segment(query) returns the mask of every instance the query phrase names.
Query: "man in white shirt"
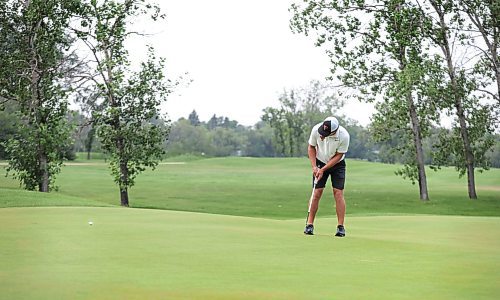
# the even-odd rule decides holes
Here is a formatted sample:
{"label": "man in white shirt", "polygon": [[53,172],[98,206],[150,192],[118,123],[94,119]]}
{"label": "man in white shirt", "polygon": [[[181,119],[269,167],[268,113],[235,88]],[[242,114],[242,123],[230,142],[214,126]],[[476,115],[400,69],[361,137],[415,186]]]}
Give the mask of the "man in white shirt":
{"label": "man in white shirt", "polygon": [[350,138],[349,134],[345,128],[339,125],[338,120],[334,117],[328,117],[322,122],[315,125],[312,130],[308,143],[308,156],[311,163],[313,175],[314,184],[314,191],[309,204],[309,212],[304,233],[309,235],[313,235],[314,226],[313,225],[321,197],[327,181],[330,176],[333,189],[333,194],[336,205],[336,211],[338,222],[337,231],[335,236],[341,237],[345,236],[344,220],[345,216],[345,201],[343,193],[345,180],[345,171],[346,167],[345,160],[345,154],[348,150]]}

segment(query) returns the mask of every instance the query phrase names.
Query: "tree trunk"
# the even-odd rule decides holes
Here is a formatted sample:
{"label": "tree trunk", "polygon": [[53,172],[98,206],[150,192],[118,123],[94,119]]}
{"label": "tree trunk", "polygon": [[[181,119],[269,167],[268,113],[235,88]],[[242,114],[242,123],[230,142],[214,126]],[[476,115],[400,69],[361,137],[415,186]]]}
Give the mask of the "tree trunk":
{"label": "tree trunk", "polygon": [[39,162],[41,177],[42,177],[40,182],[39,183],[39,191],[42,192],[49,192],[49,179],[48,164],[46,155],[42,154],[39,157]]}
{"label": "tree trunk", "polygon": [[[416,160],[418,173],[418,177],[420,200],[425,201],[429,201],[426,174],[425,170],[424,155],[422,144],[422,138],[420,124],[416,108],[413,99],[411,89],[409,89],[405,96],[409,111],[412,130],[416,154]],[[404,71],[406,67],[406,59],[405,48],[401,47],[400,51],[399,60],[400,65],[399,67],[401,71]]]}
{"label": "tree trunk", "polygon": [[500,69],[496,71],[497,87],[497,95],[498,99],[497,99],[498,104],[500,104]]}
{"label": "tree trunk", "polygon": [[[129,177],[127,162],[122,160],[120,160],[120,188],[121,202],[121,206],[129,207],[128,190],[128,175]],[[123,144],[122,142],[119,143],[122,151],[123,148]]]}
{"label": "tree trunk", "polygon": [[418,172],[418,179],[420,195],[420,199],[424,201],[428,201],[429,199],[426,177],[424,158],[422,143],[422,139],[419,120],[417,114],[416,108],[412,99],[411,92],[406,95],[407,102],[409,106],[412,129],[416,151],[416,155]]}
{"label": "tree trunk", "polygon": [[461,101],[459,97],[455,95],[455,106],[457,110],[457,115],[459,119],[460,127],[460,131],[462,138],[463,142],[467,173],[468,183],[468,193],[470,199],[477,199],[476,188],[475,190],[474,160],[474,156],[471,148],[465,120],[465,116]]}
{"label": "tree trunk", "polygon": [[91,158],[91,152],[94,139],[95,135],[95,129],[93,125],[87,134],[86,144],[87,156],[87,160],[90,160]]}
{"label": "tree trunk", "polygon": [[[496,95],[498,104],[500,104],[500,63],[499,56],[497,53],[498,41],[500,33],[499,35],[498,31],[495,36],[494,43],[495,44],[491,46],[491,50],[493,61],[495,72],[497,84],[497,91]],[[496,29],[499,30],[500,30],[500,29]]]}
{"label": "tree trunk", "polygon": [[121,202],[121,206],[128,207],[129,207],[128,191],[126,187],[122,187],[124,188],[120,188],[120,194]]}
{"label": "tree trunk", "polygon": [[[454,69],[452,58],[452,53],[446,31],[447,25],[444,16],[444,12],[434,2],[433,5],[440,18],[440,25],[443,32],[441,48],[445,57],[447,62],[448,74],[450,78],[451,86],[453,94],[454,104],[459,122],[460,126],[460,133],[462,138],[464,154],[467,172],[468,184],[468,193],[470,199],[477,199],[477,196],[475,188],[474,161],[475,161],[468,134],[466,120],[461,95],[457,81],[455,67]],[[490,47],[490,48],[494,54],[496,52]]]}

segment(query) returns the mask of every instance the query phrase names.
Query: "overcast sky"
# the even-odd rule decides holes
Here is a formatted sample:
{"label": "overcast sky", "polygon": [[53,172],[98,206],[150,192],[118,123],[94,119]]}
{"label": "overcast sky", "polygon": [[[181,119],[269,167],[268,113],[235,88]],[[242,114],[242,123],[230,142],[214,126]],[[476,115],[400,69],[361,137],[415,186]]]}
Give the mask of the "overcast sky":
{"label": "overcast sky", "polygon": [[[292,34],[289,28],[290,14],[287,9],[293,1],[287,0],[169,0],[158,1],[167,17],[160,25],[148,25],[147,32],[154,34],[142,39],[142,43],[153,44],[159,56],[167,58],[167,74],[171,79],[188,72],[187,78],[193,81],[187,86],[178,88],[175,94],[171,95],[164,109],[174,121],[181,117],[186,117],[194,108],[202,121],[207,121],[214,114],[227,117],[244,125],[253,125],[259,121],[264,108],[270,106],[278,107],[278,96],[285,89],[307,86],[311,80],[321,80],[329,75],[329,60],[324,51],[314,46],[314,41],[302,35]],[[343,113],[366,126],[373,111],[372,106],[354,101],[345,106],[340,112],[336,111],[331,114]]]}

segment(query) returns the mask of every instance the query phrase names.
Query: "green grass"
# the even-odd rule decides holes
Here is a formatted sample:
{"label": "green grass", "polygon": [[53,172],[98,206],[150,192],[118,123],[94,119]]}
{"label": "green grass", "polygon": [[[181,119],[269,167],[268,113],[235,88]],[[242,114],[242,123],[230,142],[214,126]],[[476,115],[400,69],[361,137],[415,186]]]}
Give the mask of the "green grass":
{"label": "green grass", "polygon": [[54,206],[83,206],[106,207],[113,206],[113,205],[93,200],[60,194],[61,193],[42,193],[31,191],[8,189],[0,188],[0,207],[31,207]]}
{"label": "green grass", "polygon": [[[155,210],[111,208],[0,208],[0,291],[3,299],[474,299],[494,299],[500,295],[500,238],[500,218],[437,216],[403,216],[349,217],[348,237],[341,239],[332,236],[336,221],[330,218],[318,219],[316,236],[303,236],[303,220],[279,220]],[[87,225],[89,220],[94,222],[93,226]]]}
{"label": "green grass", "polygon": [[[231,158],[195,159],[187,156],[184,164],[171,160],[161,165],[154,171],[148,171],[138,176],[136,186],[132,187],[129,193],[131,206],[138,208],[153,208],[281,219],[299,218],[304,217],[311,191],[310,167],[307,159]],[[500,216],[500,168],[476,174],[477,190],[479,197],[477,201],[470,200],[467,195],[466,178],[459,179],[457,173],[451,168],[446,168],[438,172],[427,171],[431,202],[419,201],[418,186],[393,174],[399,166],[349,160],[345,195],[347,203],[347,214],[352,215],[412,214],[464,215],[477,216]],[[107,165],[103,161],[93,160],[67,164],[57,179],[60,190],[53,195],[69,196],[98,202],[110,205],[119,205],[119,192],[111,176]],[[329,187],[325,192],[320,207],[319,216],[330,216],[334,214],[332,193]],[[3,177],[0,170],[0,186],[9,189],[19,189],[19,185],[16,181]]]}
{"label": "green grass", "polygon": [[119,207],[119,193],[103,160],[78,160],[65,166],[57,180],[59,191],[47,194],[21,190],[18,182],[6,177],[4,169],[0,167],[0,234],[0,299],[339,299],[496,299],[500,293],[500,169],[477,174],[478,201],[468,200],[465,178],[459,179],[455,170],[448,168],[436,173],[428,170],[430,202],[418,200],[418,189],[394,174],[397,166],[348,160],[346,195],[348,214],[346,220],[347,238],[333,238],[336,223],[331,192],[326,191],[321,204],[314,237],[302,234],[311,188],[310,168],[306,159],[199,158],[186,156],[168,159],[154,171],[148,171],[138,177],[136,186],[129,191],[132,207],[161,209],[127,209]]}
{"label": "green grass", "polygon": [[[170,156],[166,156],[163,161],[193,161],[203,159],[207,157],[203,156],[190,154],[183,154],[185,155]],[[98,152],[91,152],[90,155],[90,161],[93,161],[98,160],[103,161],[109,157],[106,154]],[[75,155],[75,162],[90,162],[87,158],[89,153],[85,152],[76,152]]]}

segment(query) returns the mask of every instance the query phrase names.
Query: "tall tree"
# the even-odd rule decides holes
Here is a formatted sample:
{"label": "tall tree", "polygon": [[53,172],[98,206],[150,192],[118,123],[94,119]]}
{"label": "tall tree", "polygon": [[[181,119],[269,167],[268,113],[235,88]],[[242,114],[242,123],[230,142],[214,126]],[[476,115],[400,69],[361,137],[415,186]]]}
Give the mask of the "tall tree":
{"label": "tall tree", "polygon": [[[467,49],[462,46],[469,47],[473,37],[462,29],[464,21],[459,14],[457,3],[447,0],[429,0],[419,4],[423,15],[432,23],[428,35],[433,44],[440,50],[446,76],[443,81],[446,85],[434,90],[434,99],[443,110],[454,112],[457,120],[456,129],[451,132],[459,134],[456,138],[444,134],[436,146],[440,151],[434,152],[437,162],[441,163],[450,154],[454,154],[455,159],[454,164],[461,174],[467,173],[468,190],[469,198],[476,199],[477,195],[475,187],[475,168],[481,166],[487,168],[484,152],[493,145],[491,135],[493,130],[491,114],[489,106],[481,103],[474,94],[480,88],[480,82],[475,75],[466,69],[475,69],[467,65],[460,65],[456,56],[461,55],[460,61],[464,61],[464,56],[467,56]],[[470,56],[466,60],[473,60]],[[490,63],[495,64],[494,59]]]}
{"label": "tall tree", "polygon": [[85,139],[85,150],[87,153],[87,160],[90,160],[91,158],[91,154],[95,138],[95,136],[96,130],[94,126],[90,125],[90,129],[88,130],[87,135]]}
{"label": "tall tree", "polygon": [[[428,75],[426,68],[432,65],[422,53],[423,47],[423,27],[427,26],[422,18],[420,13],[410,1],[400,0],[374,0],[370,1],[342,0],[320,1],[310,1],[304,6],[293,4],[291,10],[295,13],[290,23],[293,30],[307,35],[314,32],[317,36],[316,46],[332,47],[326,49],[332,63],[332,81],[335,77],[346,87],[353,91],[352,96],[362,101],[372,102],[378,97],[384,100],[379,106],[385,108],[378,114],[377,131],[380,138],[386,138],[382,135],[398,128],[410,128],[412,135],[406,135],[410,142],[404,144],[404,151],[411,149],[414,157],[398,173],[413,180],[417,179],[419,184],[420,199],[429,200],[422,144],[430,119],[435,118],[436,114],[425,98],[419,96],[419,88]],[[397,128],[391,128],[388,124],[397,125]]]}
{"label": "tall tree", "polygon": [[136,176],[148,167],[155,168],[164,153],[162,145],[168,134],[170,123],[153,122],[160,117],[159,105],[163,103],[175,84],[164,77],[164,58],[157,58],[152,47],[148,47],[148,58],[146,62],[141,63],[139,70],[132,69],[128,51],[125,47],[125,41],[133,32],[130,28],[131,22],[136,18],[149,16],[155,21],[162,17],[158,6],[150,4],[143,0],[116,1],[110,0],[99,1],[91,0],[84,2],[85,11],[75,32],[90,50],[93,56],[92,64],[96,71],[96,75],[91,77],[94,82],[103,108],[101,112],[95,112],[98,135],[104,150],[110,154],[111,171],[119,187],[121,206],[129,206],[128,189],[134,185]]}
{"label": "tall tree", "polygon": [[18,103],[18,116],[21,123],[18,134],[7,143],[6,150],[10,157],[8,170],[15,178],[19,179],[26,189],[32,190],[37,189],[42,192],[48,192],[53,183],[62,163],[64,150],[70,141],[70,127],[67,122],[68,103],[67,99],[69,90],[62,79],[69,78],[73,67],[69,51],[71,40],[67,30],[71,16],[78,5],[78,1],[66,0],[61,1],[49,0],[15,1],[2,0],[0,4],[0,95],[1,101],[11,100]]}

